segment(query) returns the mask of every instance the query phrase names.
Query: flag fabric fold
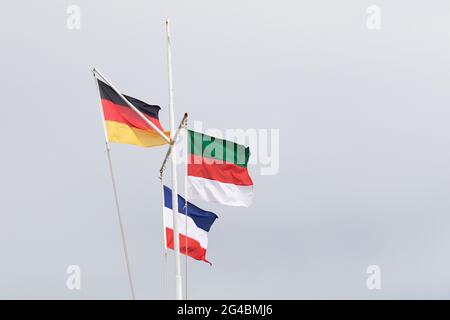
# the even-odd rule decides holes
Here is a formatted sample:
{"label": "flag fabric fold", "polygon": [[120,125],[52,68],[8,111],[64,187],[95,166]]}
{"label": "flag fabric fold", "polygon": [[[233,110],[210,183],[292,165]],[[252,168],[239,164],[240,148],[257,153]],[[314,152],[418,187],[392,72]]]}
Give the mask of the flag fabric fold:
{"label": "flag fabric fold", "polygon": [[248,207],[252,202],[253,196],[253,181],[249,175],[247,167],[250,154],[249,148],[233,142],[213,137],[197,132],[191,130],[187,130],[188,149],[187,192],[189,199],[201,199],[207,201],[233,206],[244,206]]}
{"label": "flag fabric fold", "polygon": [[[180,253],[186,254],[194,259],[204,261],[211,264],[206,258],[206,253],[208,241],[208,233],[214,221],[218,218],[216,214],[201,209],[189,202],[187,202],[187,206],[184,198],[178,195],[178,214],[177,214],[179,233]],[[167,247],[173,250],[174,248],[173,214],[172,205],[172,190],[166,186],[163,186],[164,196],[164,220],[166,235],[166,243]]]}
{"label": "flag fabric fold", "polygon": [[[102,81],[97,79],[100,95],[108,141],[112,142],[137,145],[143,147],[149,147],[163,145],[167,142],[154,130],[131,108],[127,104],[111,87]],[[150,121],[159,129],[167,134],[162,127],[159,120],[159,113],[160,107],[156,105],[150,105],[138,99],[124,95],[126,99],[130,102]]]}

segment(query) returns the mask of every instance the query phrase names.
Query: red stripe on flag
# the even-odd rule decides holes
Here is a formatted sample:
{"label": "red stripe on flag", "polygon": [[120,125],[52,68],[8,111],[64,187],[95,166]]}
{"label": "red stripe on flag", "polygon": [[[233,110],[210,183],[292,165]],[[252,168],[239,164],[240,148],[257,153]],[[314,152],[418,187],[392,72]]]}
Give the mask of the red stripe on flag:
{"label": "red stripe on flag", "polygon": [[214,159],[206,158],[194,154],[190,154],[189,157],[188,172],[188,176],[192,176],[199,177],[236,185],[248,186],[253,185],[251,177],[249,176],[247,168],[230,163]]}
{"label": "red stripe on flag", "polygon": [[[122,123],[135,128],[154,131],[134,110],[129,107],[118,105],[106,99],[101,99],[105,121],[107,120]],[[144,116],[162,131],[164,131],[158,119],[151,117],[148,115],[144,114]]]}
{"label": "red stripe on flag", "polygon": [[[201,247],[199,242],[196,240],[179,233],[180,253],[186,255],[186,237],[187,239],[187,255],[197,260],[205,261],[210,264],[212,264],[206,260],[206,249]],[[173,236],[173,229],[167,228],[166,226],[166,237],[167,247],[173,250],[174,249]]]}

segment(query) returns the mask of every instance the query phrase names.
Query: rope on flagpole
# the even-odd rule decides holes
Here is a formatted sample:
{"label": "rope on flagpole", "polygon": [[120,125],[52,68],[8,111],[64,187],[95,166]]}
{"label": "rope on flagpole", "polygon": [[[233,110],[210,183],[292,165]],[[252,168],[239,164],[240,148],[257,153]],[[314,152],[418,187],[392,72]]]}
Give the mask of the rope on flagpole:
{"label": "rope on flagpole", "polygon": [[[111,157],[110,150],[107,133],[104,121],[103,107],[100,105],[102,112],[102,119],[105,137],[105,142],[107,157],[111,179],[116,209],[119,223],[122,242],[124,254],[126,262],[126,266],[132,298],[135,301],[135,293],[131,273],[126,241],[124,229],[121,216],[121,212],[118,199],[118,194],[114,174]],[[93,71],[94,79],[97,80],[96,74],[94,70]]]}
{"label": "rope on flagpole", "polygon": [[163,175],[164,167],[161,172],[159,177],[160,181],[161,193],[162,209],[163,231],[163,264],[163,288],[166,294],[167,298],[169,298],[168,283],[167,259],[168,252],[167,247],[167,243],[166,226],[164,209],[165,203],[164,196],[164,192]]}
{"label": "rope on flagpole", "polygon": [[175,133],[172,143],[170,144],[162,163],[162,164],[159,171],[160,173],[160,175],[162,175],[164,171],[168,160],[171,154],[173,145],[176,141],[180,132],[183,127],[184,121],[186,120],[187,122],[188,114],[189,113],[185,113]]}

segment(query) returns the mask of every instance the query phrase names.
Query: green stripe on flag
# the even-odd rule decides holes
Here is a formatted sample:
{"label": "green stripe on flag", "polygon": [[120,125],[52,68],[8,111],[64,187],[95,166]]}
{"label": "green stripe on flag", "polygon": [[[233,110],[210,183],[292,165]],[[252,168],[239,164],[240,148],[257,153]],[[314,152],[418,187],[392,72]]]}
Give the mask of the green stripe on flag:
{"label": "green stripe on flag", "polygon": [[249,147],[225,140],[210,136],[190,130],[188,130],[189,134],[189,153],[201,156],[204,158],[214,159],[220,161],[231,163],[244,167],[247,167],[250,154]]}

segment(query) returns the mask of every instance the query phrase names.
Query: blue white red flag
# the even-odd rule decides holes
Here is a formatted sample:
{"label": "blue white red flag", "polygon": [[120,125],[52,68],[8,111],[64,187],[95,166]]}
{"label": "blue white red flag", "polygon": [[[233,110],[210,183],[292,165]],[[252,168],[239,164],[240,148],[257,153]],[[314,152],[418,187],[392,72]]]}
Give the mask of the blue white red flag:
{"label": "blue white red flag", "polygon": [[[189,202],[185,203],[185,199],[178,194],[178,214],[177,214],[179,233],[180,253],[185,254],[195,259],[211,263],[206,258],[206,253],[208,241],[208,233],[212,225],[218,216],[212,212],[203,210]],[[173,239],[173,222],[172,199],[172,193],[171,189],[164,185],[164,218],[166,237],[166,243],[167,247],[173,250],[174,246]]]}

